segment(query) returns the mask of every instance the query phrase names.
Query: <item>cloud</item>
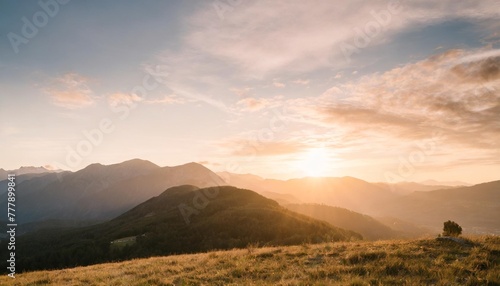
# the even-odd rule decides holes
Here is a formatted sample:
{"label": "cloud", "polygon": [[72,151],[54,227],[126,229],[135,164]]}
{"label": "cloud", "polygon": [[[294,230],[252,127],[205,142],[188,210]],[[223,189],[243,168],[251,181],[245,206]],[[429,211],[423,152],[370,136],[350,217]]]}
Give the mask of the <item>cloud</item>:
{"label": "cloud", "polygon": [[[419,61],[396,67],[385,72],[367,75],[332,87],[317,96],[303,97],[247,98],[238,101],[239,111],[246,112],[259,111],[259,120],[255,122],[261,128],[215,142],[214,151],[218,157],[230,157],[245,158],[243,164],[250,164],[254,161],[293,160],[296,156],[313,148],[321,147],[329,150],[338,160],[342,160],[342,168],[357,170],[363,166],[377,166],[381,176],[387,171],[398,170],[399,160],[407,160],[417,152],[425,151],[424,160],[414,166],[419,173],[442,169],[440,165],[451,169],[460,168],[466,165],[497,166],[499,158],[500,126],[500,82],[498,50],[488,49],[471,50],[448,50]],[[280,130],[268,137],[264,130],[269,130],[269,120],[273,115],[270,111],[273,106],[286,107],[286,124],[279,124]]]}
{"label": "cloud", "polygon": [[449,145],[466,145],[473,148],[495,150],[500,140],[500,80],[500,57],[499,50],[476,50],[472,51],[450,50],[421,61],[393,69],[381,74],[366,76],[356,81],[333,87],[320,96],[306,99],[294,99],[295,112],[302,114],[308,121],[321,126],[335,126],[355,132],[363,132],[368,138],[374,135],[369,133],[376,129],[379,136],[387,136],[401,140],[429,138],[437,131],[441,132]]}
{"label": "cloud", "polygon": [[[231,10],[224,13],[224,20],[220,19],[212,4],[208,3],[200,5],[191,16],[184,19],[185,31],[181,37],[179,49],[164,50],[155,56],[154,63],[145,64],[146,70],[156,70],[155,75],[160,74],[162,84],[173,93],[192,102],[203,102],[227,113],[232,113],[229,105],[235,103],[227,101],[228,87],[240,86],[228,90],[240,97],[257,97],[256,93],[264,83],[271,82],[273,87],[282,88],[288,83],[307,85],[309,80],[299,78],[320,71],[332,70],[336,71],[348,65],[341,47],[345,43],[354,44],[358,30],[368,29],[374,22],[379,28],[379,33],[367,46],[378,45],[390,41],[393,37],[417,26],[426,26],[454,19],[463,19],[479,22],[498,18],[500,14],[495,8],[497,3],[491,0],[479,1],[441,1],[438,8],[434,1],[400,1],[402,9],[399,13],[389,13],[391,1],[371,1],[367,4],[363,1],[352,1],[348,4],[331,1],[267,1],[257,0],[233,6]],[[259,104],[248,99],[248,107],[258,109]],[[342,78],[342,72],[331,76],[337,79]],[[260,98],[267,95],[257,94]]]}
{"label": "cloud", "polygon": [[[262,111],[263,116],[272,107],[286,107],[287,122],[294,122],[283,133],[283,145],[262,143],[262,154],[282,154],[309,147],[322,146],[336,150],[339,157],[348,160],[363,160],[397,158],[402,154],[410,154],[418,144],[431,140],[445,151],[445,155],[437,155],[433,160],[447,160],[453,165],[452,161],[466,156],[463,150],[467,150],[483,158],[492,158],[498,154],[498,143],[500,139],[500,77],[498,71],[500,60],[496,50],[449,50],[420,61],[398,67],[383,73],[372,74],[332,87],[318,96],[293,98],[281,96],[270,98],[246,98],[238,101],[240,111],[249,112]],[[232,148],[232,154],[242,154],[249,151],[254,144],[242,139],[235,139],[225,147]]]}
{"label": "cloud", "polygon": [[275,81],[273,81],[273,86],[278,88],[282,88],[286,86],[287,85],[281,82]]}
{"label": "cloud", "polygon": [[173,94],[174,95],[165,95],[163,98],[159,99],[149,99],[145,101],[145,103],[152,104],[176,104],[176,103],[180,104],[185,102],[185,100]]}
{"label": "cloud", "polygon": [[310,81],[309,79],[304,80],[302,79],[295,79],[297,80],[293,80],[292,83],[297,84],[303,85],[307,85],[311,82]]}
{"label": "cloud", "polygon": [[110,106],[115,107],[121,105],[125,105],[130,106],[136,103],[136,102],[140,102],[143,101],[143,98],[135,94],[115,93],[108,96],[108,103]]}
{"label": "cloud", "polygon": [[269,98],[259,98],[249,97],[242,99],[237,102],[237,108],[241,111],[247,111],[252,112],[261,110],[265,108],[272,108],[280,105],[283,101],[283,97],[281,96],[275,96],[277,97]]}
{"label": "cloud", "polygon": [[165,87],[173,92],[177,98],[190,102],[202,102],[220,110],[226,112],[231,112],[224,102],[214,97],[219,94],[221,89],[227,90],[227,87],[235,83],[230,83],[230,79],[221,70],[226,71],[223,64],[216,61],[208,55],[204,55],[198,51],[188,48],[186,48],[181,51],[164,51],[156,58],[156,64],[147,63],[143,65],[144,71],[154,75]]}
{"label": "cloud", "polygon": [[52,101],[52,103],[58,106],[70,109],[76,109],[91,106],[95,101],[92,91],[87,84],[88,79],[76,73],[68,73],[60,77],[54,79],[51,83],[49,87],[45,88],[45,93],[49,95]]}
{"label": "cloud", "polygon": [[242,88],[234,88],[228,89],[239,97],[246,97],[250,95],[250,93],[254,88],[249,87],[246,87]]}
{"label": "cloud", "polygon": [[251,157],[258,156],[274,156],[290,154],[301,152],[306,149],[307,146],[305,146],[297,142],[289,141],[265,141],[254,139],[230,138],[217,143],[218,146],[227,152],[228,155],[233,156]]}
{"label": "cloud", "polygon": [[402,9],[392,9],[393,2],[381,1],[350,1],[348,6],[344,3],[331,1],[260,1],[239,5],[224,15],[224,21],[220,21],[212,7],[204,7],[187,20],[191,28],[185,39],[187,44],[194,49],[232,65],[237,66],[239,70],[258,78],[266,75],[290,72],[305,72],[324,67],[339,66],[344,60],[344,54],[341,48],[342,44],[354,44],[358,31],[378,30],[377,35],[366,45],[375,45],[384,42],[395,34],[416,25],[429,25],[454,19],[464,19],[482,21],[497,19],[500,15],[496,1],[462,1],[458,2],[450,0],[440,1],[438,8],[434,1],[399,1],[396,6]]}
{"label": "cloud", "polygon": [[244,110],[251,111],[257,111],[261,109],[262,109],[268,105],[269,101],[266,99],[249,98],[245,98],[237,102],[237,105],[243,106]]}
{"label": "cloud", "polygon": [[131,106],[137,103],[142,102],[146,104],[180,104],[185,102],[185,100],[181,98],[174,94],[170,95],[166,95],[161,98],[151,99],[145,99],[135,94],[115,93],[108,96],[108,104],[113,107],[119,106],[120,105],[124,105]]}

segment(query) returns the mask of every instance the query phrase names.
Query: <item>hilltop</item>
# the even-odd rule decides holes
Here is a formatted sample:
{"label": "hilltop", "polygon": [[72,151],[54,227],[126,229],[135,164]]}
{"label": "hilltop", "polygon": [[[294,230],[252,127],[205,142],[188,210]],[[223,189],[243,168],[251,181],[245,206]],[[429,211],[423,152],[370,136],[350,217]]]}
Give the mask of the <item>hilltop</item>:
{"label": "hilltop", "polygon": [[41,271],[18,274],[15,281],[5,276],[0,277],[0,284],[23,285],[175,285],[341,285],[500,285],[500,238],[491,236],[471,239],[465,246],[451,241],[438,241],[434,239],[413,240],[409,241],[350,242],[327,243],[311,245],[253,248],[211,252],[205,253],[159,257],[52,271]]}

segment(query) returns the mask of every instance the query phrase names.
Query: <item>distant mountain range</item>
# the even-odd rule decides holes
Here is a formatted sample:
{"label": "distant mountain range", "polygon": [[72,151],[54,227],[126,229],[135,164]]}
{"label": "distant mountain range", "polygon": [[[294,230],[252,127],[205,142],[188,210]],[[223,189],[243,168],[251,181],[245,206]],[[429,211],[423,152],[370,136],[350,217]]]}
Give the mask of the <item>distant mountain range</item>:
{"label": "distant mountain range", "polygon": [[243,175],[227,173],[218,174],[225,179],[227,184],[243,188],[251,189],[262,194],[266,192],[271,192],[290,196],[301,202],[310,203],[318,203],[341,207],[360,212],[367,213],[378,204],[388,200],[394,196],[392,192],[384,187],[355,178],[351,177],[334,178],[330,177],[320,178],[305,178],[285,180],[265,179],[255,176]]}
{"label": "distant mountain range", "polygon": [[481,234],[493,234],[500,235],[500,189],[500,181],[495,181],[467,187],[450,188],[425,192],[415,192],[408,195],[395,198],[383,204],[378,214],[381,215],[389,215],[405,220],[409,220],[417,224],[432,228],[436,231],[442,230],[442,222],[449,220],[453,220],[459,223],[463,227],[465,232]]}
{"label": "distant mountain range", "polygon": [[469,186],[473,184],[461,181],[444,181],[430,180],[426,180],[424,181],[418,182],[421,184],[434,186],[439,185],[455,187],[460,186]]}
{"label": "distant mountain range", "polygon": [[[93,164],[77,172],[65,172],[61,174],[50,173],[19,182],[17,186],[17,220],[22,223],[46,220],[108,220],[141,203],[148,199],[161,193],[169,187],[186,184],[190,184],[202,187],[221,185],[223,181],[214,173],[200,164],[192,163],[174,167],[160,167],[148,161],[136,159],[121,163],[110,165]],[[0,202],[0,212],[7,207],[5,195]],[[7,182],[3,181],[0,185]]]}
{"label": "distant mountain range", "polygon": [[[201,189],[195,186],[185,185],[171,188],[139,205],[108,222],[88,227],[56,231],[52,230],[40,231],[19,237],[17,243],[16,261],[26,270],[62,268],[72,266],[160,255],[201,252],[216,249],[244,248],[250,245],[289,245],[310,242],[341,241],[360,240],[362,236],[354,232],[334,227],[329,224],[285,209],[276,202],[266,198],[252,191],[226,186]],[[0,246],[0,255],[6,256],[7,249],[5,240]],[[205,199],[197,201],[202,193]],[[188,214],[189,221],[185,220]]]}
{"label": "distant mountain range", "polygon": [[[500,234],[500,182],[497,181],[465,187],[454,187],[441,185],[433,186],[410,182],[393,184],[379,183],[371,183],[351,177],[333,178],[308,178],[285,180],[264,179],[255,175],[243,174],[218,173],[228,184],[243,188],[248,188],[263,194],[267,192],[272,192],[291,197],[303,203],[323,204],[336,207],[344,208],[375,217],[381,217],[400,226],[405,225],[404,229],[413,224],[418,228],[425,227],[436,233],[440,232],[444,221],[451,219],[464,226],[464,232],[484,234],[482,233]],[[414,229],[413,233],[421,233],[421,231]]]}
{"label": "distant mountain range", "polygon": [[32,175],[48,173],[54,173],[61,172],[64,170],[53,169],[52,167],[48,166],[35,167],[33,166],[23,166],[18,169],[10,170],[5,170],[1,168],[0,169],[0,181],[3,180],[7,179],[9,173],[10,174],[15,174],[16,176],[28,174]]}
{"label": "distant mountain range", "polygon": [[[21,168],[16,177],[17,187],[17,218],[20,225],[19,234],[25,233],[39,228],[34,226],[76,226],[105,221],[116,217],[171,187],[182,185],[193,185],[201,188],[213,186],[232,185],[240,188],[252,190],[285,206],[292,204],[320,204],[332,208],[325,212],[330,214],[322,219],[340,227],[347,227],[338,217],[350,217],[340,209],[352,211],[352,219],[374,219],[387,225],[398,234],[409,235],[417,235],[424,232],[421,228],[426,228],[439,233],[444,220],[452,219],[463,225],[465,233],[500,233],[499,213],[500,207],[498,182],[494,182],[466,187],[456,187],[408,182],[393,184],[367,182],[353,177],[331,178],[303,178],[287,180],[264,179],[252,174],[215,173],[200,164],[194,163],[171,167],[162,167],[145,160],[135,159],[116,164],[109,165],[93,164],[76,172],[45,172],[50,169],[42,168]],[[6,199],[7,181],[3,179],[0,183],[0,212],[6,213]],[[363,232],[367,238],[382,239],[388,231],[384,230],[379,233],[374,232]],[[423,183],[462,183],[460,182],[438,182],[431,181]],[[351,230],[362,231],[351,224]],[[316,212],[307,214],[319,218]],[[36,173],[22,173],[29,170]]]}

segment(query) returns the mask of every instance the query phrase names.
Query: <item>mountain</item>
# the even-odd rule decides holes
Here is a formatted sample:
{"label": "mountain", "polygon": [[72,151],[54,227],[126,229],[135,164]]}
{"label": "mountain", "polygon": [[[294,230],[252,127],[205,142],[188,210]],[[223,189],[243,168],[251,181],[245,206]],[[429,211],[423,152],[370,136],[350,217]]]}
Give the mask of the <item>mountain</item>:
{"label": "mountain", "polygon": [[38,167],[30,166],[24,166],[20,168],[12,170],[5,170],[1,168],[0,169],[0,180],[4,180],[8,178],[8,174],[15,174],[17,178],[17,176],[27,174],[38,174],[58,172],[62,172],[64,170],[56,170],[49,166],[42,166]]}
{"label": "mountain", "polygon": [[278,180],[266,179],[249,174],[234,174],[225,172],[220,174],[229,184],[244,188],[249,188],[258,192],[263,195],[267,192],[290,195],[302,203],[310,203],[330,205],[369,215],[375,218],[383,217],[387,221],[390,227],[406,233],[410,236],[417,236],[423,233],[440,233],[442,229],[442,223],[450,219],[455,221],[465,227],[464,232],[479,234],[500,234],[500,225],[497,219],[500,215],[499,181],[464,187],[454,187],[443,185],[427,185],[419,183],[405,182],[395,184],[377,183],[371,183],[351,177],[333,178],[306,178],[286,180]]}
{"label": "mountain", "polygon": [[406,196],[399,197],[380,206],[379,214],[396,217],[404,220],[408,220],[418,224],[432,229],[438,232],[443,228],[443,221],[452,220],[460,224],[464,229],[464,233],[481,233],[500,234],[500,222],[498,219],[500,216],[500,180],[486,183],[465,187],[438,190],[426,192],[415,192]]}
{"label": "mountain", "polygon": [[[31,191],[35,192],[46,186],[50,183],[60,178],[65,174],[71,172],[63,172],[59,173],[32,173],[15,176],[16,190],[19,190],[19,185],[23,184],[21,188],[23,191],[21,192],[31,192]],[[10,181],[7,179],[0,181],[0,194],[3,198],[6,192],[7,194],[7,188]]]}
{"label": "mountain", "polygon": [[313,218],[325,221],[334,226],[354,231],[361,234],[365,239],[372,240],[390,239],[403,236],[403,234],[398,233],[370,216],[351,211],[347,209],[317,204],[291,204],[286,206],[287,209],[309,216]]}
{"label": "mountain", "polygon": [[[110,165],[92,164],[77,172],[69,172],[58,175],[50,174],[21,182],[17,186],[17,218],[20,223],[24,223],[54,219],[61,220],[107,220],[162,192],[167,188],[175,185],[188,184],[198,185],[202,187],[223,184],[222,180],[212,172],[201,165],[194,163],[173,167],[160,167],[148,161],[136,159]],[[0,212],[6,207],[5,197],[0,202]]]}
{"label": "mountain", "polygon": [[441,185],[454,187],[463,186],[470,186],[471,184],[461,181],[444,181],[430,180],[427,180],[420,182],[420,184],[429,185]]}
{"label": "mountain", "polygon": [[[201,252],[216,249],[227,249],[247,247],[249,245],[289,245],[307,242],[344,241],[362,238],[359,234],[334,227],[326,223],[285,209],[276,202],[251,191],[228,186],[203,188],[187,185],[171,188],[139,205],[110,221],[94,226],[63,231],[40,231],[19,237],[16,243],[17,248],[16,261],[25,271],[38,269],[57,268],[93,264],[102,262],[161,255]],[[4,241],[0,246],[0,255],[6,256],[7,248]]]}
{"label": "mountain", "polygon": [[284,180],[265,179],[252,175],[245,175],[226,173],[220,174],[228,184],[243,188],[251,189],[262,194],[269,192],[291,195],[300,202],[325,204],[345,208],[359,212],[365,213],[376,212],[380,203],[393,199],[396,196],[387,188],[352,177],[347,177],[337,178],[333,177],[317,178],[302,178],[283,181]]}
{"label": "mountain", "polygon": [[414,192],[423,192],[436,190],[449,188],[453,188],[452,186],[442,185],[436,185],[411,182],[401,182],[397,183],[391,183],[393,184],[385,183],[375,183],[375,184],[384,188],[390,191],[395,194],[400,195],[407,195]]}

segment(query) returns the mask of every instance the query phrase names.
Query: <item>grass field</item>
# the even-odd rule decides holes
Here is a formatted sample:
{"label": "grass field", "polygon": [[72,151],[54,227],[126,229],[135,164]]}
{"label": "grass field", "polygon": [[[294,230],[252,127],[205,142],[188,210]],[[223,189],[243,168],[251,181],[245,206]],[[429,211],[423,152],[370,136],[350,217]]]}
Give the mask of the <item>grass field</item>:
{"label": "grass field", "polygon": [[500,237],[485,236],[468,239],[466,244],[461,244],[451,241],[438,241],[434,239],[408,240],[396,240],[372,242],[343,242],[283,247],[260,247],[250,246],[245,249],[142,259],[61,270],[33,272],[18,274],[15,279],[4,276],[0,278],[0,285],[500,285]]}

